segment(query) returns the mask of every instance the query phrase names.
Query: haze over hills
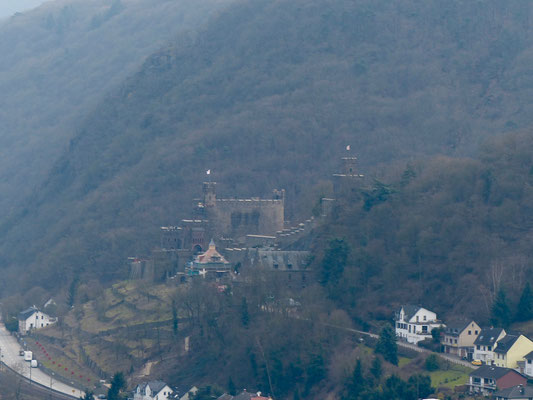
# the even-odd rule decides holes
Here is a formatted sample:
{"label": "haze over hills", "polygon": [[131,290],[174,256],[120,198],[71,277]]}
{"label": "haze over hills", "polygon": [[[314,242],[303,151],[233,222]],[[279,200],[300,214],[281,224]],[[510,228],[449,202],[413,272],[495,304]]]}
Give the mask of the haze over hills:
{"label": "haze over hills", "polygon": [[42,4],[46,0],[3,0],[0,4],[0,18],[8,17],[11,16],[17,12],[22,12],[36,7]]}
{"label": "haze over hills", "polygon": [[192,31],[202,25],[214,11],[230,1],[218,0],[182,0],[178,1],[156,0],[109,1],[105,0],[62,0],[47,2],[35,10],[19,14],[0,23],[0,122],[0,189],[3,195],[0,204],[4,216],[15,204],[34,190],[43,179],[55,160],[66,147],[82,117],[102,99],[105,93],[138,68],[149,54],[158,49],[179,32]]}
{"label": "haze over hills", "polygon": [[[39,269],[45,288],[66,286],[77,269],[109,279],[122,275],[126,255],[146,254],[157,240],[157,226],[176,222],[188,212],[190,201],[198,193],[205,169],[212,168],[226,195],[259,195],[281,186],[288,190],[290,217],[309,216],[310,204],[300,207],[300,198],[323,194],[326,180],[334,169],[341,149],[348,143],[356,150],[365,169],[418,157],[445,154],[454,156],[475,155],[479,144],[489,136],[532,124],[530,67],[533,51],[530,42],[533,5],[522,1],[472,3],[468,1],[429,2],[376,0],[369,1],[277,0],[242,1],[220,12],[198,35],[178,35],[167,48],[152,55],[142,67],[80,121],[79,117],[92,104],[89,100],[69,110],[61,126],[79,126],[42,186],[2,224],[2,263],[12,272],[24,265],[26,277]],[[36,135],[22,140],[56,144],[43,150],[46,160],[59,153],[56,146],[70,137],[68,132],[58,138]],[[84,97],[94,87],[84,81],[71,93]],[[46,93],[55,91],[49,79],[41,76],[42,87],[29,85]],[[61,41],[65,60],[79,53],[74,48],[66,52]],[[80,97],[64,98],[63,106],[76,103]],[[11,172],[21,165],[7,159]],[[63,24],[55,21],[52,30],[61,31]],[[28,97],[19,90],[19,105]],[[54,131],[55,116],[46,131]],[[10,113],[2,105],[3,119]]]}

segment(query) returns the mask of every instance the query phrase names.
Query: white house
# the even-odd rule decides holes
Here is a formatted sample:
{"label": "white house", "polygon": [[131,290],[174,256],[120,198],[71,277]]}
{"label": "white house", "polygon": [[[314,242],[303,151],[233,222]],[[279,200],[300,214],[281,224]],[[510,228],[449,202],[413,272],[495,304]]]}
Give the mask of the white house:
{"label": "white house", "polygon": [[497,342],[506,336],[505,330],[501,328],[483,328],[474,343],[474,350],[473,359],[477,360],[481,360],[484,364],[492,365],[495,359],[495,355],[494,351],[497,345]]}
{"label": "white house", "polygon": [[137,386],[134,392],[134,400],[168,400],[173,391],[165,382],[161,381],[151,381],[146,383],[142,383]]}
{"label": "white house", "polygon": [[529,377],[533,377],[533,351],[524,356],[525,361],[524,365],[524,369],[523,371],[525,375]]}
{"label": "white house", "polygon": [[34,306],[33,306],[23,311],[18,315],[19,328],[19,332],[21,335],[25,335],[34,330],[40,329],[48,326],[53,324],[57,322],[56,318],[50,316],[39,310]]}
{"label": "white house", "polygon": [[420,306],[408,305],[403,305],[396,314],[395,328],[396,334],[399,338],[402,338],[408,342],[415,344],[427,338],[431,338],[431,331],[444,325],[437,318],[437,314]]}

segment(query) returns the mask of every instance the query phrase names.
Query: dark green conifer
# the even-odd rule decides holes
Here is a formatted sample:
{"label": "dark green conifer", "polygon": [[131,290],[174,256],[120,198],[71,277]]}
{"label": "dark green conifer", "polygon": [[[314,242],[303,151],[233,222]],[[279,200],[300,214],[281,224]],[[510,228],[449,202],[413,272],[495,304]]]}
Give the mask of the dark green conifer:
{"label": "dark green conifer", "polygon": [[502,288],[500,288],[494,300],[491,311],[491,322],[494,326],[506,328],[510,325],[511,319],[511,315],[506,296],[505,290]]}
{"label": "dark green conifer", "polygon": [[529,282],[527,282],[522,292],[517,308],[516,313],[515,320],[520,321],[525,321],[533,319],[533,294]]}
{"label": "dark green conifer", "polygon": [[390,324],[387,324],[382,328],[378,342],[375,349],[375,352],[382,355],[385,360],[397,366],[398,362],[396,335],[394,329]]}

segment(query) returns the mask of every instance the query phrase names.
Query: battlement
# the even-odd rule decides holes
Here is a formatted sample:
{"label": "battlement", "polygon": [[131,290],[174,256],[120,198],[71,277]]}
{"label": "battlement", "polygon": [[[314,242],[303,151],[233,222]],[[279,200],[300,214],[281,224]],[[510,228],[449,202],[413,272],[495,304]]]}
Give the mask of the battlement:
{"label": "battlement", "polygon": [[225,203],[237,203],[241,204],[246,203],[253,203],[268,204],[272,204],[283,203],[283,200],[277,199],[266,199],[254,198],[251,198],[247,199],[217,199],[217,204],[218,202]]}

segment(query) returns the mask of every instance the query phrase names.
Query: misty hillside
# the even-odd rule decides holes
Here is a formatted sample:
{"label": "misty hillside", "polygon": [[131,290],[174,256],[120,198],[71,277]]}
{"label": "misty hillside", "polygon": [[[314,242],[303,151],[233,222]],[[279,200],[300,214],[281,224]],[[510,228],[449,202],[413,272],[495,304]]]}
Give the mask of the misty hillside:
{"label": "misty hillside", "polygon": [[[405,301],[423,304],[446,318],[457,315],[469,316],[484,324],[488,324],[496,291],[501,288],[507,292],[510,306],[510,319],[518,315],[516,308],[522,291],[532,275],[533,197],[533,137],[530,130],[518,133],[511,133],[491,140],[481,148],[479,159],[436,157],[391,169],[385,178],[362,190],[361,194],[340,203],[329,224],[322,229],[321,240],[316,241],[316,255],[328,247],[330,238],[344,238],[351,250],[347,263],[337,279],[328,280],[325,285],[330,297],[354,316],[364,321],[389,318]],[[317,255],[315,266],[324,278],[327,268]]]}
{"label": "misty hillside", "polygon": [[149,54],[158,49],[179,32],[194,30],[208,19],[210,14],[229,1],[219,0],[93,0],[89,1],[71,0],[48,1],[37,9],[0,21],[0,140],[0,190],[2,194],[0,215],[4,216],[15,204],[34,190],[46,175],[55,160],[67,148],[68,142],[81,118],[100,101],[105,93],[138,68]]}
{"label": "misty hillside", "polygon": [[[529,100],[533,86],[530,70],[533,55],[531,18],[533,5],[523,1],[498,2],[386,0],[330,1],[320,0],[243,1],[222,11],[198,35],[178,35],[170,46],[152,55],[141,68],[87,115],[44,183],[2,226],[2,263],[13,270],[17,266],[29,266],[27,273],[39,269],[44,287],[66,286],[75,269],[109,278],[122,276],[127,255],[146,254],[157,241],[157,226],[171,224],[187,214],[191,199],[198,194],[205,170],[211,167],[224,195],[264,195],[277,186],[288,189],[290,218],[309,215],[309,203],[300,208],[302,195],[323,195],[324,182],[335,168],[340,151],[349,142],[368,173],[376,166],[427,155],[476,155],[478,147],[488,136],[530,126],[533,116]],[[88,86],[78,86],[84,96]]]}

